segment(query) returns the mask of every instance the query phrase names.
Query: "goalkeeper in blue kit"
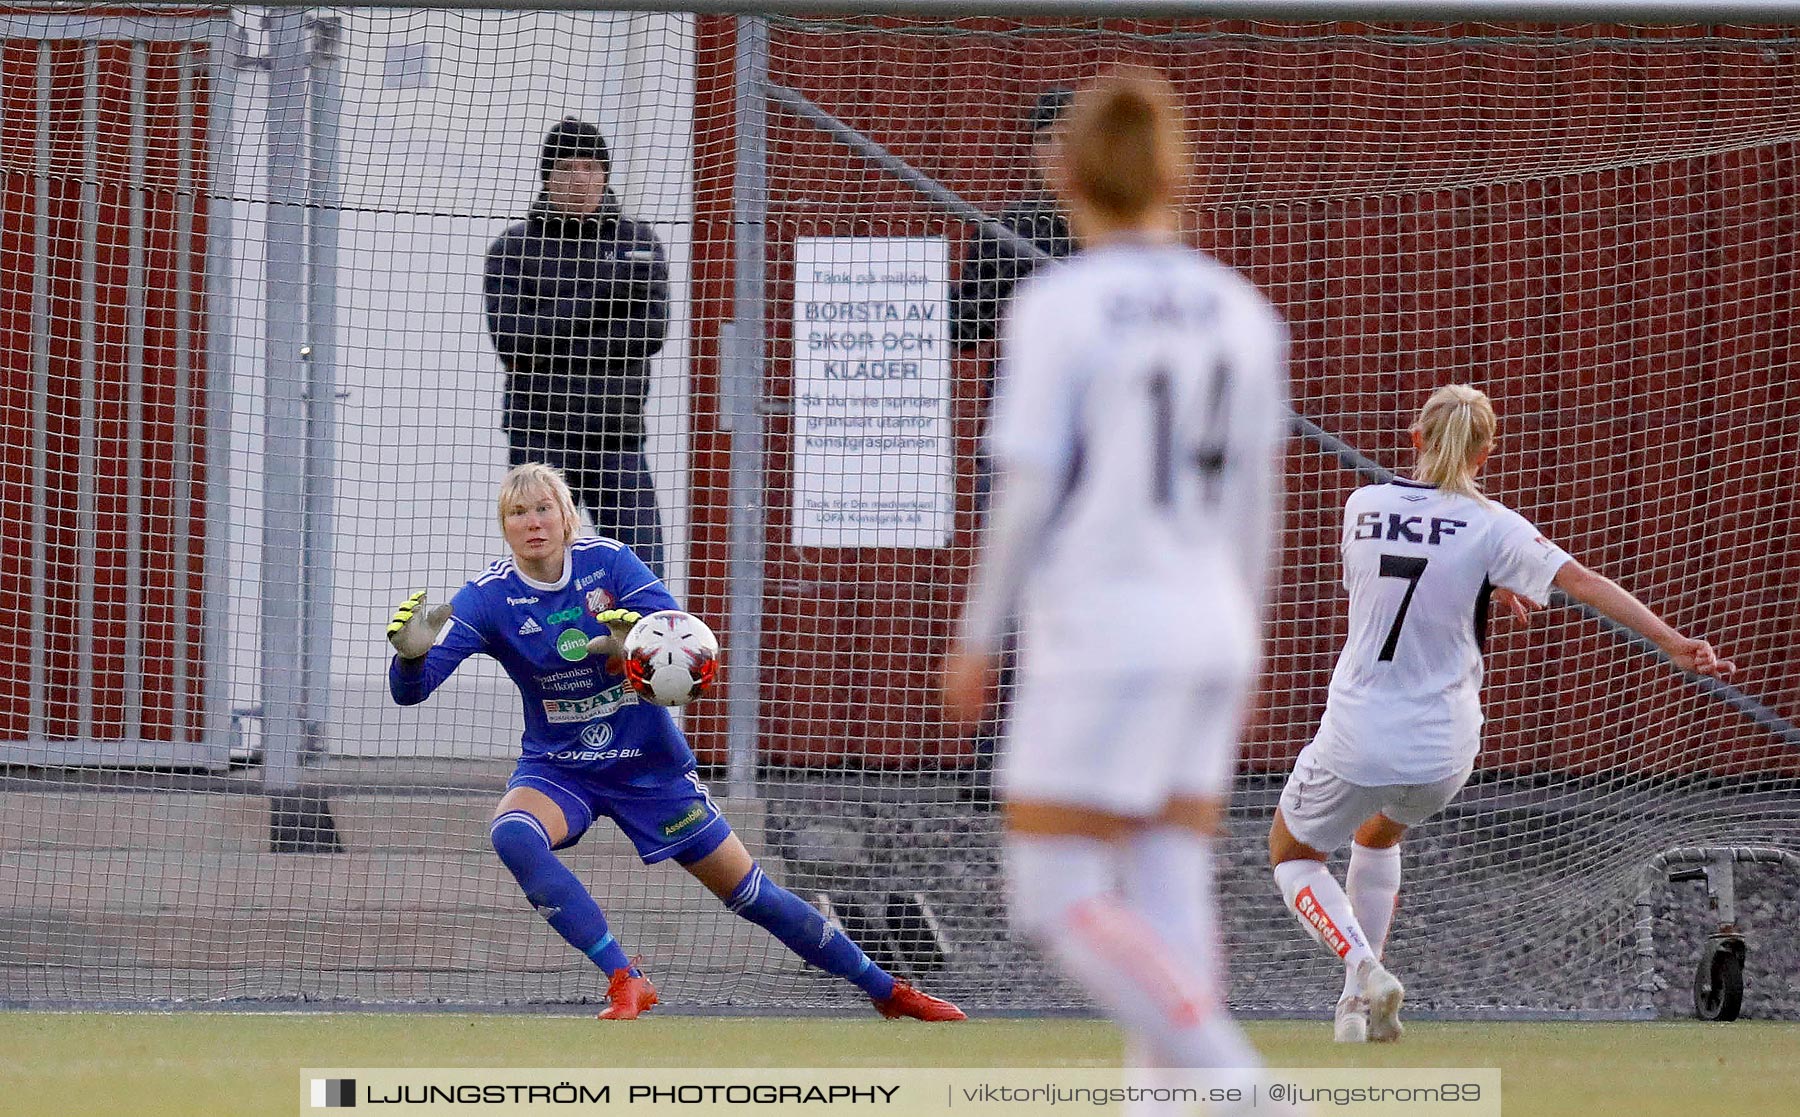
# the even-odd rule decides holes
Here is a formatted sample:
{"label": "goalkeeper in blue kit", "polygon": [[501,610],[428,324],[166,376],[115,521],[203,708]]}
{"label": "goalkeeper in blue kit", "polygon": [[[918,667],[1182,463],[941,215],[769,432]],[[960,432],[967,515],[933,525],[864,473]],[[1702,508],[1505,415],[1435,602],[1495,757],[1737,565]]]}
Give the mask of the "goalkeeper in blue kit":
{"label": "goalkeeper in blue kit", "polygon": [[673,858],[738,915],[764,928],[809,964],[848,980],[868,995],[883,1017],[943,1021],[964,1019],[957,1007],[890,976],[812,906],[765,877],[698,778],[694,754],[667,709],[640,701],[624,680],[619,657],[625,635],[643,614],[680,607],[661,582],[622,542],[602,537],[576,538],[578,520],[571,492],[558,470],[529,462],[512,469],[500,483],[498,521],[512,556],[495,561],[458,591],[449,605],[426,606],[423,591],[401,604],[387,630],[396,652],[389,667],[390,691],[401,706],[421,703],[471,655],[483,652],[498,661],[521,692],[525,725],[520,759],[494,812],[490,833],[493,847],[540,916],[609,976],[609,1004],[601,1019],[634,1019],[659,1001],[654,987],[611,933],[599,904],[554,852],[575,844],[600,816],[613,820],[647,865]]}

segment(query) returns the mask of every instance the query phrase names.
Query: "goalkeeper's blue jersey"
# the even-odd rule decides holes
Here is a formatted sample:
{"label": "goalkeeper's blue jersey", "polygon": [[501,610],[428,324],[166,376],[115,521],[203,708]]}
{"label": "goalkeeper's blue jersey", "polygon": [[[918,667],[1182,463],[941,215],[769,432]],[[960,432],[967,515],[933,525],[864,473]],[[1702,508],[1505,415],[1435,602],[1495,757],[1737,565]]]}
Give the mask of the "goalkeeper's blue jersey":
{"label": "goalkeeper's blue jersey", "polygon": [[522,755],[580,769],[585,777],[626,790],[658,786],[694,767],[694,755],[667,709],[640,701],[618,671],[619,663],[588,655],[587,641],[608,631],[595,616],[616,606],[644,614],[679,607],[660,580],[624,544],[601,536],[576,539],[567,550],[562,580],[553,586],[527,579],[510,557],[494,562],[452,598],[453,615],[443,639],[421,660],[405,667],[396,655],[390,665],[390,689],[397,703],[408,706],[423,701],[470,655],[483,652],[499,662],[519,689],[523,705]]}

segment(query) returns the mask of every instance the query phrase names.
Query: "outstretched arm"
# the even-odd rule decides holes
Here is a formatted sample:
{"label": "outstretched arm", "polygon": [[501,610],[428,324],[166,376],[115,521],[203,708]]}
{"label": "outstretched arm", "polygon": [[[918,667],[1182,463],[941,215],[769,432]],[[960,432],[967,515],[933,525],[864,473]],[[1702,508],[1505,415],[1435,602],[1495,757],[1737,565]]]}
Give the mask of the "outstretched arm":
{"label": "outstretched arm", "polygon": [[1058,486],[1046,472],[1027,467],[1010,469],[998,479],[959,638],[944,668],[944,702],[953,719],[966,725],[978,722],[985,708],[987,692],[1015,600],[1029,566],[1054,515],[1058,500]]}
{"label": "outstretched arm", "polygon": [[[426,591],[418,591],[399,605],[388,627],[387,636],[395,651],[389,666],[390,692],[397,704],[405,706],[421,703],[471,654],[483,647],[483,640],[474,628],[454,616],[452,604],[426,607]],[[437,642],[438,632],[448,624],[453,630],[441,643]]]}
{"label": "outstretched arm", "polygon": [[1735,670],[1735,664],[1723,658],[1704,640],[1685,636],[1669,625],[1633,595],[1612,580],[1586,568],[1576,561],[1570,560],[1562,565],[1555,578],[1555,585],[1573,598],[1590,606],[1605,616],[1650,640],[1684,671],[1727,679]]}

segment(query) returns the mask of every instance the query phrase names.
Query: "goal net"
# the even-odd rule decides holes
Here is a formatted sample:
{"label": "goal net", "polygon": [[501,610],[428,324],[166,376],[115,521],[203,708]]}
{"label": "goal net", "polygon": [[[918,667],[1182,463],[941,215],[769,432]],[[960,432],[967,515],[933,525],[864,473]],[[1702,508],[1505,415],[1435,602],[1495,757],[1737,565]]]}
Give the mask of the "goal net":
{"label": "goal net", "polygon": [[[1345,625],[1335,546],[1341,502],[1358,483],[1407,464],[1406,426],[1431,387],[1466,380],[1486,390],[1502,417],[1488,488],[1583,560],[1740,662],[1740,688],[1699,684],[1565,602],[1488,640],[1486,744],[1470,789],[1405,843],[1405,887],[1388,954],[1417,1006],[1449,1013],[1625,1014],[1678,1011],[1705,915],[1698,895],[1644,875],[1672,847],[1800,847],[1800,543],[1792,493],[1800,128],[1800,29],[1287,23],[268,8],[134,13],[56,5],[0,13],[0,370],[6,446],[0,460],[0,1005],[278,1001],[511,1005],[597,1002],[605,980],[536,917],[488,845],[487,822],[520,747],[517,690],[481,656],[422,706],[398,708],[386,693],[387,617],[416,588],[440,602],[503,553],[493,498],[509,458],[583,446],[596,508],[724,638],[725,685],[682,717],[715,796],[770,875],[824,908],[886,965],[975,1010],[1079,1008],[1080,997],[1008,936],[988,775],[993,727],[971,737],[944,724],[935,682],[970,568],[985,483],[978,441],[1005,285],[977,284],[1058,243],[1033,171],[1033,127],[1064,90],[1117,61],[1153,64],[1174,79],[1194,120],[1201,186],[1183,213],[1191,240],[1247,274],[1282,308],[1294,335],[1287,527],[1260,707],[1248,734],[1219,875],[1235,1008],[1324,1011],[1339,977],[1280,907],[1263,840],[1286,767],[1314,731]],[[855,992],[802,964],[670,865],[646,867],[604,818],[565,856],[673,1007],[853,1008]],[[558,295],[499,306],[491,247],[544,202],[545,134],[570,116],[604,136],[610,214],[635,231],[598,270],[549,273]],[[1800,882],[1770,866],[1740,874],[1752,1012],[1795,1014]],[[1655,955],[1640,954],[1639,899],[1655,924]],[[1011,212],[1027,242],[981,222]],[[631,489],[638,446],[654,489]]]}

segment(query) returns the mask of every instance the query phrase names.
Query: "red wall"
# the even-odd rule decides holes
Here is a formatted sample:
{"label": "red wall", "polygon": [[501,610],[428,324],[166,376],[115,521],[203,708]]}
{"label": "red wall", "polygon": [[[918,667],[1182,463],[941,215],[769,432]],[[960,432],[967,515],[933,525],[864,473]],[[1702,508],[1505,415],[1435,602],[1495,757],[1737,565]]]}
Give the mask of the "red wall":
{"label": "red wall", "polygon": [[[1679,625],[1711,637],[1746,668],[1739,683],[1789,717],[1800,713],[1800,540],[1784,466],[1800,417],[1790,393],[1798,236],[1790,195],[1799,153],[1783,136],[1800,105],[1795,51],[1756,43],[1793,29],[1728,30],[1702,47],[1691,29],[1536,30],[1528,45],[1467,45],[1480,28],[1413,29],[1432,43],[1323,38],[1324,27],[1196,24],[1178,39],[1159,25],[1106,20],[1104,33],[993,36],[996,22],[965,20],[958,36],[775,28],[770,72],[974,202],[994,211],[1018,192],[1017,124],[1038,89],[1078,82],[1106,61],[1146,61],[1176,78],[1195,120],[1202,190],[1189,210],[1194,241],[1246,272],[1282,307],[1293,329],[1295,407],[1386,465],[1403,466],[1404,427],[1432,386],[1471,380],[1495,398],[1503,428],[1488,487],[1586,562],[1618,578]],[[967,745],[937,719],[934,677],[967,572],[975,523],[970,486],[978,360],[957,359],[962,512],[953,549],[824,552],[788,546],[788,431],[779,414],[769,424],[769,580],[765,608],[764,751],[782,762],[899,765],[960,761]],[[1800,772],[1800,755],[1567,610],[1552,611],[1525,634],[1496,634],[1489,659],[1487,766],[1509,769]],[[1358,478],[1299,440],[1290,454],[1287,566],[1274,622],[1265,712],[1247,750],[1252,767],[1281,768],[1311,735],[1344,626],[1334,555],[1338,509]],[[696,607],[717,616],[724,607],[724,439],[716,428],[717,323],[729,316],[733,32],[727,19],[701,19],[696,287]],[[770,394],[786,396],[790,246],[799,235],[948,235],[958,253],[966,230],[810,127],[778,113],[771,118]],[[717,757],[720,703],[696,735]]]}
{"label": "red wall", "polygon": [[[171,740],[179,708],[187,711],[181,735],[191,740],[198,734],[204,681],[202,576],[205,558],[205,234],[207,90],[203,51],[172,44],[148,45],[143,100],[132,103],[129,43],[98,44],[95,278],[93,313],[95,430],[95,556],[91,571],[79,567],[76,511],[82,388],[84,123],[85,43],[9,41],[0,46],[0,174],[0,496],[10,513],[0,517],[0,739],[27,736],[32,614],[47,618],[48,734],[59,739],[77,735],[77,665],[87,656],[94,668],[93,734],[103,740],[126,736],[124,632],[127,577],[129,448],[127,338],[130,132],[134,115],[144,121],[146,160],[143,185],[144,247],[140,513],[143,737]],[[40,242],[36,219],[38,75],[46,61],[50,69],[49,227]],[[37,257],[47,257],[49,391],[38,392],[32,362],[32,286]],[[178,356],[177,221],[184,212],[189,220],[186,351]],[[47,513],[46,595],[33,599],[31,507],[41,504]],[[33,421],[39,411],[47,426],[47,463],[41,491],[32,489]],[[194,82],[185,107],[179,92],[179,50],[193,51]],[[81,616],[77,587],[85,577],[93,584],[93,612]],[[184,152],[177,131],[183,113],[191,114],[192,145]],[[190,164],[190,190],[177,191],[179,160]],[[186,360],[186,406],[178,397],[178,358]],[[176,663],[184,663],[186,699],[176,701]],[[177,459],[189,461],[190,483],[177,490]],[[174,539],[185,538],[185,565],[177,566]],[[185,596],[186,628],[178,628],[177,602]]]}

